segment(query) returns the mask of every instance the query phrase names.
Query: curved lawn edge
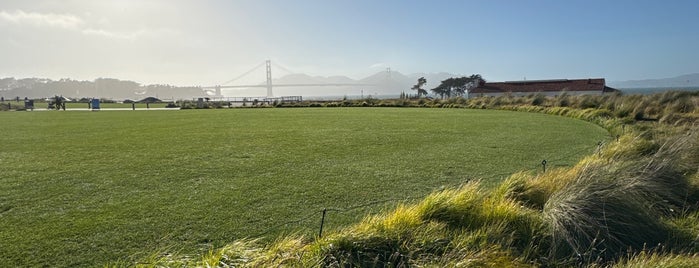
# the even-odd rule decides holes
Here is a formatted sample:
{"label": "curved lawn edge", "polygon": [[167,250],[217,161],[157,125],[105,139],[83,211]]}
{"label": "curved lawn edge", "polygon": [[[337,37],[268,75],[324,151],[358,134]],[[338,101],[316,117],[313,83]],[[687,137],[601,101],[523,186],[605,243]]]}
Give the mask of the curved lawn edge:
{"label": "curved lawn edge", "polygon": [[[13,232],[0,232],[3,262],[38,266],[48,263],[70,266],[96,264],[124,258],[136,262],[152,248],[170,246],[169,252],[186,252],[192,254],[245,237],[262,237],[268,243],[280,234],[297,231],[308,236],[317,235],[322,208],[329,208],[324,231],[330,232],[359,221],[363,216],[394,207],[398,201],[419,199],[438,189],[451,188],[464,182],[496,174],[489,182],[493,184],[515,171],[538,168],[542,158],[550,159],[551,166],[575,164],[579,151],[594,151],[598,138],[606,135],[602,129],[595,129],[595,138],[573,136],[580,129],[589,130],[588,123],[543,115],[494,111],[446,109],[320,108],[316,109],[244,109],[90,113],[54,112],[0,114],[4,121],[14,126],[3,138],[3,161],[8,167],[0,185],[3,190],[2,206],[13,208],[3,214],[2,229]],[[566,152],[548,145],[565,142]],[[546,131],[526,132],[534,127]],[[479,133],[489,133],[474,142]],[[551,159],[550,154],[568,157]],[[482,164],[473,164],[484,159],[490,160]],[[103,254],[93,254],[99,248]]]}
{"label": "curved lawn edge", "polygon": [[[699,200],[697,167],[698,157],[696,129],[683,124],[667,125],[629,124],[628,120],[612,116],[609,111],[565,109],[565,114],[599,123],[612,131],[616,139],[603,146],[601,150],[583,159],[575,167],[555,169],[544,174],[516,173],[491,191],[486,191],[475,182],[437,192],[416,203],[401,205],[396,210],[365,218],[362,222],[341,231],[319,238],[289,235],[263,247],[251,240],[239,240],[222,249],[200,256],[198,263],[217,265],[231,264],[245,266],[287,265],[292,266],[395,266],[408,265],[431,266],[564,266],[581,265],[622,267],[651,266],[658,267],[697,266],[695,237],[699,234],[698,211],[692,203]],[[562,110],[525,107],[506,107],[506,109],[527,110],[557,114]],[[153,257],[152,262],[179,266],[181,259]],[[681,114],[673,118],[694,118],[695,114]],[[650,211],[646,204],[656,204]],[[579,211],[573,207],[586,207]]]}

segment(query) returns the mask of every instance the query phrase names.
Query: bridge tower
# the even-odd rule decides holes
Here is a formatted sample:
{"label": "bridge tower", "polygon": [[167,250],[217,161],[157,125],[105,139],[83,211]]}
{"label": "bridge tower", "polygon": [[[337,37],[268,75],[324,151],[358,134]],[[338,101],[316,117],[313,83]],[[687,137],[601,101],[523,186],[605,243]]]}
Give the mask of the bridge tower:
{"label": "bridge tower", "polygon": [[267,96],[268,98],[272,98],[273,97],[272,86],[272,81],[271,64],[271,60],[266,60],[266,78]]}

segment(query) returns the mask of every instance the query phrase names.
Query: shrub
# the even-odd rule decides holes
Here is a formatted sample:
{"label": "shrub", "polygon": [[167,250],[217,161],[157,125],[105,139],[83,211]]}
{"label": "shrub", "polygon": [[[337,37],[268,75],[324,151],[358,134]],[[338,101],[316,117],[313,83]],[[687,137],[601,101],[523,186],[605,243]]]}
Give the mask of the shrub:
{"label": "shrub", "polygon": [[614,112],[614,116],[621,118],[627,117],[632,113],[632,109],[628,108],[630,107],[621,106],[619,107],[617,107]]}
{"label": "shrub", "polygon": [[557,100],[557,106],[562,107],[566,107],[570,106],[570,102],[568,97],[566,94],[562,94]]}
{"label": "shrub", "polygon": [[666,114],[671,113],[688,113],[692,112],[695,108],[694,103],[691,98],[680,98],[675,101],[671,104],[666,106],[665,112]]}
{"label": "shrub", "polygon": [[581,98],[579,106],[579,108],[585,109],[592,108],[597,108],[600,106],[600,102],[598,98],[595,96],[588,95],[584,95],[579,98]]}
{"label": "shrub", "polygon": [[543,105],[546,99],[544,95],[540,94],[535,94],[537,95],[534,95],[532,100],[531,101],[531,105],[536,106],[538,106]]}
{"label": "shrub", "polygon": [[181,105],[180,109],[192,109],[196,108],[196,104],[192,102],[188,101],[183,101],[182,103],[181,101]]}
{"label": "shrub", "polygon": [[591,118],[600,119],[606,119],[611,118],[613,117],[613,113],[611,111],[604,109],[595,109],[591,115]]}
{"label": "shrub", "polygon": [[633,116],[635,120],[639,121],[644,120],[646,119],[645,114],[645,107],[639,106],[638,106],[634,109],[633,114]]}

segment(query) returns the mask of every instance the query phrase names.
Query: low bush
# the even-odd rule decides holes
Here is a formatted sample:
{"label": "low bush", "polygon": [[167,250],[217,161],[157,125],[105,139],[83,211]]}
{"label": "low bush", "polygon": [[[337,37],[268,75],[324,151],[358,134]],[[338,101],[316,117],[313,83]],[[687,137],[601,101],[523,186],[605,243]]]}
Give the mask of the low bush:
{"label": "low bush", "polygon": [[536,94],[532,99],[531,101],[531,105],[535,106],[539,106],[544,104],[546,100],[546,98],[544,95],[540,94]]}

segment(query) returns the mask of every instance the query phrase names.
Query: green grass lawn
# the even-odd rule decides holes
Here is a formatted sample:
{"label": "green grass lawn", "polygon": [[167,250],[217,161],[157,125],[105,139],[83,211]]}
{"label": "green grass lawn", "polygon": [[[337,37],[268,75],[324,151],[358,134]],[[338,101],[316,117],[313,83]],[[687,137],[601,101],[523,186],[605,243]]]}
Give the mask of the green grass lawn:
{"label": "green grass lawn", "polygon": [[580,156],[593,152],[598,141],[605,140],[607,133],[602,128],[583,121],[540,114],[484,110],[393,108],[292,108],[160,111],[44,112],[0,112],[0,170],[0,263],[10,266],[96,266],[119,260],[134,261],[159,250],[195,253],[239,238],[265,235],[262,239],[272,239],[281,233],[296,232],[317,234],[322,208],[354,209],[328,212],[325,228],[338,228],[356,221],[366,214],[395,204],[400,200],[423,196],[441,187],[457,185],[468,180],[480,178],[495,182],[515,171],[540,168],[541,159],[548,159],[549,166],[572,165]]}

